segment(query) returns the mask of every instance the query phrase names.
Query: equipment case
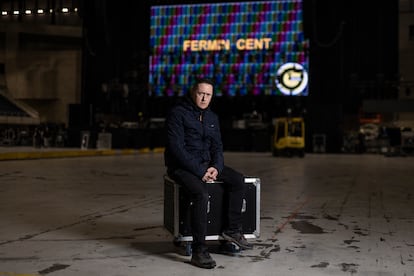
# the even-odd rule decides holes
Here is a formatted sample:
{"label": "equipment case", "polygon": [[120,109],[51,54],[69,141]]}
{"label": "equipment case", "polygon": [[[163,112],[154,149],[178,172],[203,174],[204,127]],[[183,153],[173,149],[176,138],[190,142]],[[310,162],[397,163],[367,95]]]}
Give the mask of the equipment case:
{"label": "equipment case", "polygon": [[[190,223],[190,207],[192,203],[185,195],[185,190],[173,180],[165,174],[164,179],[164,226],[168,231],[174,235],[174,241],[178,243],[182,241],[188,242],[192,241],[192,237]],[[243,231],[245,238],[256,238],[260,236],[260,179],[256,177],[245,177],[246,190],[242,208],[243,218]],[[223,199],[226,195],[223,187],[223,183],[218,182],[209,185],[209,190],[210,198],[208,208],[208,223],[206,240],[222,240],[221,234],[223,229],[223,218],[225,207],[223,204]]]}

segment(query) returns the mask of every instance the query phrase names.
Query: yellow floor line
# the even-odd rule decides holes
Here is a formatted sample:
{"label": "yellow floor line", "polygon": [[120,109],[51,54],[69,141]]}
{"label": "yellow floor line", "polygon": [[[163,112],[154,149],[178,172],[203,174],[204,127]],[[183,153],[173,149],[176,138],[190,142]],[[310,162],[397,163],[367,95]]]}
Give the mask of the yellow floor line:
{"label": "yellow floor line", "polygon": [[41,276],[38,274],[32,274],[22,273],[6,272],[1,272],[0,270],[0,276]]}
{"label": "yellow floor line", "polygon": [[22,152],[14,152],[0,153],[0,161],[5,160],[14,160],[31,159],[54,158],[76,157],[97,156],[122,155],[129,155],[147,153],[162,153],[165,149],[162,147],[152,149],[148,148],[134,149],[119,149],[97,150],[72,150],[64,151],[66,150],[58,151],[44,151]]}

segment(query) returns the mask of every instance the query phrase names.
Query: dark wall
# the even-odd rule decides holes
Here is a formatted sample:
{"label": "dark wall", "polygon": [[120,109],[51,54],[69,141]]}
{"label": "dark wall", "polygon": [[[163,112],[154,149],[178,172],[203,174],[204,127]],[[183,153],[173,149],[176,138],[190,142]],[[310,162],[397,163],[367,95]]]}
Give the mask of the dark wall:
{"label": "dark wall", "polygon": [[305,0],[305,32],[310,39],[310,94],[307,104],[308,116],[307,121],[308,145],[311,145],[312,133],[323,133],[327,135],[327,151],[332,152],[339,151],[343,132],[348,130],[350,118],[357,119],[364,99],[390,99],[396,97],[394,85],[398,80],[398,1],[345,1]]}
{"label": "dark wall", "polygon": [[[84,39],[84,66],[83,70],[84,78],[84,95],[83,102],[87,104],[96,104],[101,96],[101,83],[124,78],[128,71],[138,68],[146,68],[148,60],[147,52],[149,43],[149,4],[145,2],[130,0],[121,1],[109,0],[105,1],[97,0],[83,0],[80,13],[83,19]],[[141,75],[140,84],[144,86],[148,76]]]}
{"label": "dark wall", "polygon": [[370,1],[347,1],[305,0],[305,30],[310,39],[310,65],[311,95],[314,102],[340,103],[345,105],[345,110],[354,111],[360,104],[361,98],[386,96],[383,90],[385,81],[398,81],[398,1],[386,1],[382,2]]}

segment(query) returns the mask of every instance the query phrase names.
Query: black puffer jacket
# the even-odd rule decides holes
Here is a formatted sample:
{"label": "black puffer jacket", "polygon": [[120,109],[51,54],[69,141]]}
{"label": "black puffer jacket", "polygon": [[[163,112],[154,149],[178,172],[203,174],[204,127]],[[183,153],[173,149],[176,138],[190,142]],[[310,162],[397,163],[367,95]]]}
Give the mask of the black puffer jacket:
{"label": "black puffer jacket", "polygon": [[170,110],[166,120],[166,125],[167,141],[164,156],[166,168],[173,170],[179,168],[184,169],[202,178],[208,167],[215,167],[219,173],[223,170],[224,163],[223,156],[223,148],[218,118],[216,114],[208,108],[203,110],[197,107],[193,102],[190,97],[186,96],[182,101]]}

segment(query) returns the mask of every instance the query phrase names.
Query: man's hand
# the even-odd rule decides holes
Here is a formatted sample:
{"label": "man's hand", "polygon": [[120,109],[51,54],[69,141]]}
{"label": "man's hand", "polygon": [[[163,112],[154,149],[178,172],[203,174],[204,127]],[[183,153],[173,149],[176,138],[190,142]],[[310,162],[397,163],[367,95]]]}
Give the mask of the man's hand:
{"label": "man's hand", "polygon": [[217,169],[213,167],[209,167],[206,172],[202,179],[205,182],[212,182],[216,180],[218,175],[218,173]]}

